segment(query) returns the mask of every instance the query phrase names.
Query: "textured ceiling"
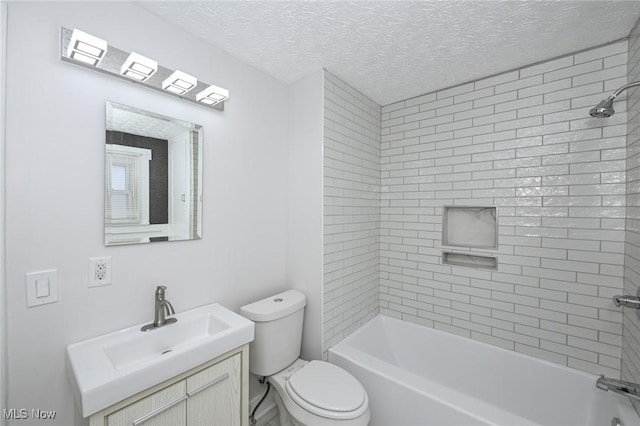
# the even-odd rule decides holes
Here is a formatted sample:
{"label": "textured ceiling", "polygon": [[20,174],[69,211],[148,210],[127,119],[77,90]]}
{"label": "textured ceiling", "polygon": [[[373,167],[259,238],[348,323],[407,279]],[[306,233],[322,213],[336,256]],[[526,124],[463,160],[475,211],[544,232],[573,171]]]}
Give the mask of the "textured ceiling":
{"label": "textured ceiling", "polygon": [[193,124],[183,121],[136,109],[131,107],[109,103],[107,107],[106,122],[106,130],[117,131],[147,137],[167,140],[179,135],[186,133],[193,129]]}
{"label": "textured ceiling", "polygon": [[236,57],[287,83],[291,83],[324,67],[364,93],[380,105],[387,104],[626,37],[640,15],[640,1],[450,1],[149,1],[141,3],[144,7]]}

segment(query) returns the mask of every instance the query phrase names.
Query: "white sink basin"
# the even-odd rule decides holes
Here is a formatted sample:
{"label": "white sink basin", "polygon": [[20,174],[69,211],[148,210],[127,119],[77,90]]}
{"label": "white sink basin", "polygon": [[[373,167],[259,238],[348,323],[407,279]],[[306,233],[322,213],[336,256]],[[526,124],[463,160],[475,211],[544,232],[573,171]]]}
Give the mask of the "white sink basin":
{"label": "white sink basin", "polygon": [[174,315],[179,321],[154,330],[144,332],[140,331],[142,324],[70,345],[67,349],[67,364],[76,399],[80,405],[83,417],[87,417],[115,403],[173,377],[253,340],[254,336],[254,323],[216,303],[215,303]]}

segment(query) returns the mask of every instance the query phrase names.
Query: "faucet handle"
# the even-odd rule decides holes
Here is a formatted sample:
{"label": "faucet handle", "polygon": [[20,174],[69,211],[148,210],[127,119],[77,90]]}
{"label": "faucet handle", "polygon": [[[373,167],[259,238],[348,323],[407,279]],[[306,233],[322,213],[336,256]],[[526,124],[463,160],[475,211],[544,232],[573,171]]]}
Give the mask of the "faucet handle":
{"label": "faucet handle", "polygon": [[158,286],[157,286],[155,294],[156,294],[156,298],[164,298],[165,292],[165,291],[167,288],[166,286],[160,285]]}
{"label": "faucet handle", "polygon": [[640,309],[640,296],[622,295],[614,295],[613,298],[614,303],[617,307],[624,306],[635,309]]}

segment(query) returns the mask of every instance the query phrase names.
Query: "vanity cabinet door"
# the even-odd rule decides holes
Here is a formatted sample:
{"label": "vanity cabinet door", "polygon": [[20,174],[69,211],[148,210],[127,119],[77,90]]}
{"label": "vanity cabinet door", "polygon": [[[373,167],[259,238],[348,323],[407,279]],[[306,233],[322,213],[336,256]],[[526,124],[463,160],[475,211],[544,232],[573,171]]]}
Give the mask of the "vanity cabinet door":
{"label": "vanity cabinet door", "polygon": [[186,381],[183,380],[119,410],[107,416],[106,423],[107,426],[186,426],[186,412],[187,404]]}
{"label": "vanity cabinet door", "polygon": [[187,378],[187,412],[188,426],[240,426],[241,422],[241,354],[236,354]]}

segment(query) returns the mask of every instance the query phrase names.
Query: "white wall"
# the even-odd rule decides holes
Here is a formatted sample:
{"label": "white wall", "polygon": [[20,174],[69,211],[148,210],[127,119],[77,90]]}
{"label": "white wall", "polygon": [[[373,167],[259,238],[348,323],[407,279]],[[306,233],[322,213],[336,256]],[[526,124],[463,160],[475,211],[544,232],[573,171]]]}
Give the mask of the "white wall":
{"label": "white wall", "polygon": [[[6,315],[5,256],[5,146],[5,120],[6,66],[6,47],[7,7],[6,3],[0,3],[0,412],[7,406],[6,379]],[[0,420],[0,425],[5,425],[4,415]]]}
{"label": "white wall", "polygon": [[307,296],[303,334],[302,359],[321,359],[322,355],[322,221],[323,198],[322,189],[323,172],[322,167],[323,71],[319,71],[288,86],[289,112],[289,128],[287,198],[287,280],[290,286],[304,292]]}
{"label": "white wall", "polygon": [[[65,347],[71,343],[152,319],[154,286],[161,284],[168,285],[168,298],[179,312],[216,300],[233,309],[286,288],[286,237],[287,93],[284,85],[172,26],[134,4],[117,2],[29,3],[9,3],[7,115],[7,274],[9,407],[57,410],[58,414],[52,425],[69,426],[73,421],[73,402],[65,370]],[[103,243],[103,173],[106,99],[201,124],[204,129],[204,219],[202,240],[104,248]],[[133,50],[154,58],[168,68],[180,68],[208,82],[230,89],[231,97],[223,114],[59,60],[60,26],[83,29],[124,50]],[[59,303],[26,309],[25,273],[52,268],[59,270]],[[88,257],[102,255],[113,256],[113,285],[100,288],[87,289]]]}
{"label": "white wall", "polygon": [[[613,305],[610,297],[622,290],[625,213],[626,118],[624,96],[616,104],[616,115],[606,120],[588,117],[589,109],[626,82],[627,40],[541,63],[383,107],[382,112],[382,211],[380,311],[391,315],[590,372],[619,377],[622,324],[621,310]],[[498,271],[479,270],[442,264],[442,207],[448,205],[498,205],[498,251],[485,251],[498,256]]]}

